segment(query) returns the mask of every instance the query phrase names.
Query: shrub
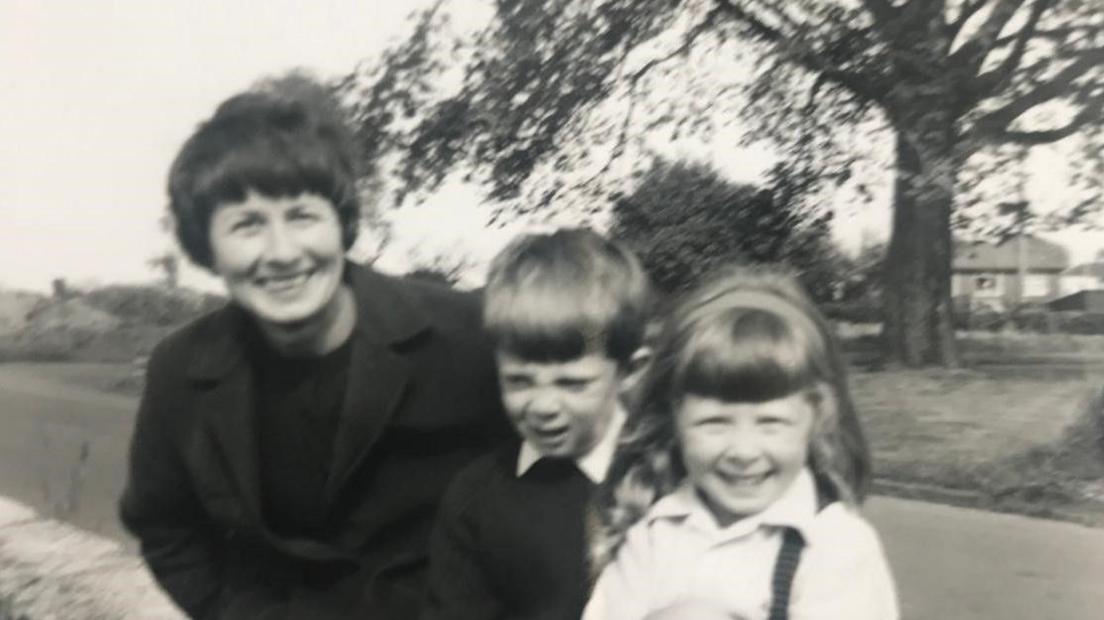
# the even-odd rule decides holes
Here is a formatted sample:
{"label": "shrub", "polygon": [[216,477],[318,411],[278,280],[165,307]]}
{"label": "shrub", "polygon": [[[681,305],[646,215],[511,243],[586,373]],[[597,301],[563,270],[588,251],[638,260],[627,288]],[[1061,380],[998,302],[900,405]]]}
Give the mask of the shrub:
{"label": "shrub", "polygon": [[1104,334],[1104,313],[1088,312],[1057,312],[1059,327],[1059,331],[1065,333],[1087,335],[1097,335]]}
{"label": "shrub", "polygon": [[126,324],[137,325],[170,326],[182,324],[218,307],[224,303],[224,299],[220,296],[183,289],[173,289],[157,286],[139,286],[117,285],[92,290],[83,295],[82,299],[86,304],[112,314]]}

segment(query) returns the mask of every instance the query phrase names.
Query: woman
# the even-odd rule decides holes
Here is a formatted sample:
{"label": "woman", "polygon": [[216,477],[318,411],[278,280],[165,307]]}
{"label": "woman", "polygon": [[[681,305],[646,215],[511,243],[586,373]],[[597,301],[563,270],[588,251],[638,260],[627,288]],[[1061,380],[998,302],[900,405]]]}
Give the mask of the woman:
{"label": "woman", "polygon": [[152,353],[131,449],[128,480],[120,508],[122,521],[141,542],[142,554],[160,584],[187,613],[196,618],[413,618],[424,571],[426,539],[448,476],[508,432],[498,401],[492,358],[480,332],[478,300],[446,289],[390,278],[344,260],[359,228],[354,149],[335,107],[318,87],[296,79],[232,97],[182,146],[169,174],[169,192],[179,240],[188,257],[224,280],[231,303],[168,337]]}

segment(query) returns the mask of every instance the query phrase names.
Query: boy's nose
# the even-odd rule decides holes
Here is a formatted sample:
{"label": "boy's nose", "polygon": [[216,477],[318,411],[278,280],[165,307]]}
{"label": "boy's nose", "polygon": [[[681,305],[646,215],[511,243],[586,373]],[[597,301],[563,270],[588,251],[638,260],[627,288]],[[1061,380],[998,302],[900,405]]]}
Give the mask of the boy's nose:
{"label": "boy's nose", "polygon": [[531,400],[528,408],[530,413],[542,419],[552,418],[559,414],[560,408],[559,400],[551,395],[536,394]]}

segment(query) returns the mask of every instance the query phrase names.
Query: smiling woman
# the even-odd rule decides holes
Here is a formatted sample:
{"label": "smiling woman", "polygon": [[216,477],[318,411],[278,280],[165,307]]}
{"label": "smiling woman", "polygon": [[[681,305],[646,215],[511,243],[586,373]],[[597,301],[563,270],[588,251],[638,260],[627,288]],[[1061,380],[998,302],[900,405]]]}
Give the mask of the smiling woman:
{"label": "smiling woman", "polygon": [[272,343],[286,352],[328,353],[347,338],[354,324],[355,307],[348,287],[342,284],[344,253],[339,219],[331,202],[318,194],[307,193],[292,197],[272,198],[250,191],[244,201],[221,205],[212,216],[210,231],[213,269],[225,282],[229,295],[256,318],[258,325]]}
{"label": "smiling woman", "polygon": [[293,75],[230,99],[184,144],[170,171],[169,192],[180,244],[191,259],[225,281],[231,303],[171,336],[152,353],[131,449],[129,475],[121,506],[122,522],[140,539],[143,556],[160,584],[187,613],[196,618],[415,618],[426,560],[426,541],[440,498],[451,474],[506,435],[508,428],[499,404],[492,356],[481,331],[478,299],[437,286],[393,279],[344,260],[358,229],[355,152],[339,113],[322,86]]}

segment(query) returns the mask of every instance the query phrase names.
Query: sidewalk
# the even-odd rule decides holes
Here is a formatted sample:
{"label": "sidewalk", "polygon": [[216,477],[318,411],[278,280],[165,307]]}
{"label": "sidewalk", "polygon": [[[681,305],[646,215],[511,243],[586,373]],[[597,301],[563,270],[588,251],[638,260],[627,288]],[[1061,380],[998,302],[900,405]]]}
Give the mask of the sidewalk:
{"label": "sidewalk", "polygon": [[877,496],[868,502],[865,512],[880,532],[896,576],[904,620],[948,619],[961,620],[1098,620],[1104,616],[1104,530],[1046,520]]}

